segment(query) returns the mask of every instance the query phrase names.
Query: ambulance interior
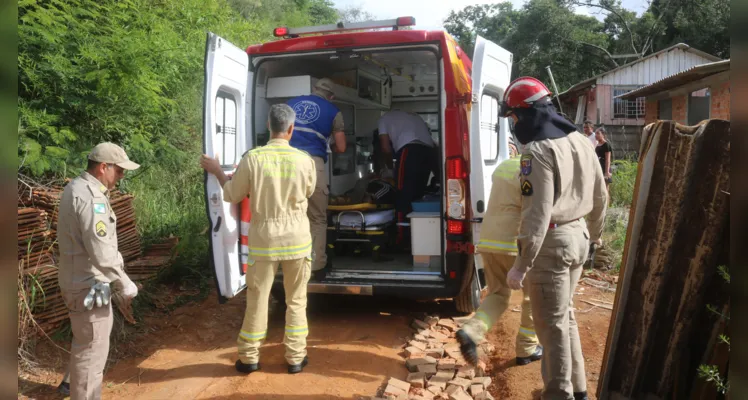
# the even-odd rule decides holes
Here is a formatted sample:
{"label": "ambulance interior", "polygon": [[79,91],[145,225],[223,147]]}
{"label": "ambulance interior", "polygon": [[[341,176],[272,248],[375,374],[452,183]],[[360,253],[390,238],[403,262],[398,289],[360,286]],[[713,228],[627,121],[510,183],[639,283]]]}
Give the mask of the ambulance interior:
{"label": "ambulance interior", "polygon": [[376,178],[373,140],[380,116],[393,108],[418,114],[428,126],[442,154],[442,78],[435,46],[425,46],[419,49],[355,51],[276,56],[262,56],[261,60],[253,59],[255,71],[250,82],[254,98],[250,124],[255,140],[252,146],[265,145],[269,136],[265,118],[271,105],[285,102],[294,97],[311,94],[314,83],[321,78],[332,79],[335,89],[333,102],[343,114],[347,144],[345,153],[328,153],[327,171],[330,187],[328,214],[328,256],[332,263],[332,270],[327,279],[342,279],[360,277],[362,273],[372,278],[389,279],[441,279],[443,246],[442,196],[443,178],[431,176],[430,194],[418,206],[409,222],[412,229],[412,244],[406,248],[395,249],[394,242],[398,226],[393,205],[368,203],[365,193],[367,182]]}

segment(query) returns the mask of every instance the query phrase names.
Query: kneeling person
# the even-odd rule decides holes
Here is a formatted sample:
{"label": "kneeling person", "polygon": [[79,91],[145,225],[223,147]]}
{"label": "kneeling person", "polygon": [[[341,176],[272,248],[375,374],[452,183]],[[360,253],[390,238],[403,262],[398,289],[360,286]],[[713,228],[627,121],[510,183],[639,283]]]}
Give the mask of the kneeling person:
{"label": "kneeling person", "polygon": [[288,144],[293,132],[295,115],[292,108],[284,104],[271,106],[268,123],[272,138],[267,145],[249,151],[242,159],[233,177],[229,179],[222,170],[218,160],[205,155],[200,159],[203,169],[217,177],[224,191],[224,201],[239,204],[247,195],[251,196],[252,223],[249,229],[249,267],[246,274],[247,290],[247,301],[245,317],[238,339],[239,359],[236,363],[236,369],[246,374],[259,370],[259,348],[266,335],[267,328],[269,295],[277,269],[282,267],[287,308],[284,344],[286,349],[285,355],[289,373],[299,373],[307,364],[306,339],[308,332],[306,313],[307,295],[307,284],[310,278],[312,241],[307,213],[308,201],[315,189],[316,181],[315,163],[307,153],[293,148]]}

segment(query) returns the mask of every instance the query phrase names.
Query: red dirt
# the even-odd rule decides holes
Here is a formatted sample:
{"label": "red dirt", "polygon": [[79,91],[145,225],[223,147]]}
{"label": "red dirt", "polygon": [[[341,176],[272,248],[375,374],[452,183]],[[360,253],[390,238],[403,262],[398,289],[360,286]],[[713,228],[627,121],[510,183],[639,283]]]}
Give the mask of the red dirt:
{"label": "red dirt", "polygon": [[[138,323],[149,329],[117,352],[121,359],[110,365],[105,374],[103,398],[173,399],[229,399],[238,398],[283,399],[353,399],[373,396],[389,376],[403,379],[408,375],[399,351],[412,332],[409,325],[413,316],[422,311],[449,316],[450,302],[417,302],[404,300],[346,296],[312,296],[308,311],[310,335],[308,340],[310,364],[300,375],[287,375],[283,351],[283,309],[272,301],[268,339],[261,351],[261,371],[248,376],[238,375],[233,366],[237,358],[235,344],[237,334],[242,322],[244,307],[243,295],[219,306],[214,293],[201,303],[182,306],[169,315],[157,312]],[[542,386],[538,362],[522,367],[514,366],[514,340],[519,324],[519,313],[510,310],[519,306],[520,297],[515,295],[509,310],[488,336],[496,348],[489,365],[494,382],[490,390],[498,398],[536,398]],[[611,311],[599,308],[586,313],[577,313],[587,367],[589,393],[594,397]],[[55,365],[34,376],[19,378],[19,384],[25,388],[19,398],[48,399],[62,398],[55,391],[66,359],[65,354],[46,345],[40,348],[47,365]],[[584,298],[612,300],[612,294],[603,295],[596,289],[585,287]],[[579,302],[576,308],[584,310],[593,307]]]}

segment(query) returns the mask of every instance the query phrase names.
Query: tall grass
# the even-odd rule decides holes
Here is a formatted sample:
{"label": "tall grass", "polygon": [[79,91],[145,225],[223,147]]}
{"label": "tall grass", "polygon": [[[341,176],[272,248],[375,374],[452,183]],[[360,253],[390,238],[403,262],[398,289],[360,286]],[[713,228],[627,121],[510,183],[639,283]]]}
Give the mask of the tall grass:
{"label": "tall grass", "polygon": [[637,162],[632,159],[626,159],[622,160],[617,160],[613,162],[614,167],[614,171],[610,188],[610,207],[630,207],[632,203],[634,187],[637,173]]}

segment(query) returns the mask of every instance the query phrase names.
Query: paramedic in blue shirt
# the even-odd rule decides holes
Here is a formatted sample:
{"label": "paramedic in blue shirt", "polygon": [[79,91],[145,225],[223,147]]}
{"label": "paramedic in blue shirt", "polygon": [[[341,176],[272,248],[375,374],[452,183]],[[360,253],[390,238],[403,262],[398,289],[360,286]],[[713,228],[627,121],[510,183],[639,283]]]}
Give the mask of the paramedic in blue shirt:
{"label": "paramedic in blue shirt", "polygon": [[305,151],[312,157],[315,163],[317,178],[315,190],[308,203],[308,217],[310,222],[313,241],[312,256],[312,272],[315,279],[322,280],[329,271],[330,267],[327,262],[326,250],[327,230],[327,212],[329,189],[328,177],[325,168],[328,156],[328,149],[332,141],[334,152],[343,153],[346,149],[346,140],[344,130],[344,121],[341,113],[332,102],[333,96],[332,80],[323,77],[316,82],[310,95],[304,95],[291,99],[287,103],[296,113],[295,126],[290,143],[292,147]]}
{"label": "paramedic in blue shirt", "polygon": [[[384,164],[393,171],[397,189],[396,208],[398,223],[405,222],[407,214],[412,211],[412,202],[424,196],[431,173],[438,174],[437,148],[427,124],[419,115],[400,110],[392,110],[383,115],[378,122],[379,139]],[[407,247],[409,240],[408,230],[399,224],[396,244],[401,247]],[[395,160],[395,169],[392,168],[393,152]]]}

